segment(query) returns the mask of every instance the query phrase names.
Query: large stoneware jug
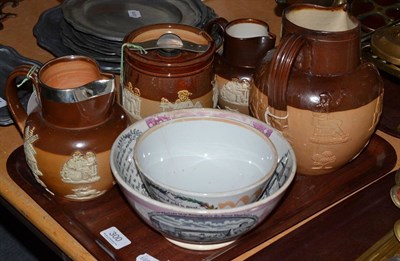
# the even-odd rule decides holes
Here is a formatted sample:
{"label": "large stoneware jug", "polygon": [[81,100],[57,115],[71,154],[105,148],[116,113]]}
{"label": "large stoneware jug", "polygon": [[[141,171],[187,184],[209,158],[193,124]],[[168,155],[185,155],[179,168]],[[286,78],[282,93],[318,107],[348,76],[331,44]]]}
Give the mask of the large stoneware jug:
{"label": "large stoneware jug", "polygon": [[125,37],[123,47],[123,62],[121,75],[122,95],[122,101],[123,107],[134,121],[159,112],[179,109],[199,107],[211,108],[216,106],[216,97],[213,83],[214,71],[213,65],[215,49],[214,40],[205,31],[188,25],[178,24],[156,24],[142,27],[131,32]]}
{"label": "large stoneware jug", "polygon": [[268,24],[258,19],[246,18],[237,19],[229,22],[224,18],[220,17],[210,21],[206,26],[206,30],[210,33],[217,34],[222,40],[222,53],[217,52],[215,58],[215,83],[218,90],[218,104],[220,108],[228,110],[235,111],[245,114],[249,114],[249,95],[252,78],[258,63],[266,54],[270,50],[275,47],[276,35],[270,32]]}
{"label": "large stoneware jug", "polygon": [[294,148],[298,161],[298,173],[315,175],[328,173],[338,169],[358,155],[366,145],[374,131],[382,111],[383,83],[378,71],[372,63],[362,61],[360,47],[360,27],[358,21],[347,13],[345,5],[332,8],[303,4],[296,4],[285,9],[282,20],[282,38],[271,60],[262,63],[256,73],[250,96],[250,111],[256,117],[266,121],[283,132]]}
{"label": "large stoneware jug", "polygon": [[[26,65],[16,68],[9,76],[6,87],[6,95],[9,108],[24,138],[24,149],[27,162],[37,182],[44,187],[51,193],[63,198],[79,201],[92,199],[103,194],[112,188],[115,183],[109,165],[109,155],[112,144],[116,138],[129,124],[128,118],[122,108],[116,103],[115,84],[114,75],[100,72],[95,61],[83,56],[66,56],[49,61],[40,68],[32,68]],[[33,83],[38,99],[38,103],[34,110],[28,115],[19,102],[16,92],[15,78],[28,76]]]}

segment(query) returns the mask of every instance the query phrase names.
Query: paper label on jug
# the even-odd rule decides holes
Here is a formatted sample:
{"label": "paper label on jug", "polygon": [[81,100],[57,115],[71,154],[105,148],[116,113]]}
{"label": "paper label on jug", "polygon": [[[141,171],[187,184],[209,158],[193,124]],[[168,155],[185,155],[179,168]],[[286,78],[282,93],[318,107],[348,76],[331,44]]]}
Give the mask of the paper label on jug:
{"label": "paper label on jug", "polygon": [[128,13],[129,17],[134,18],[140,18],[141,16],[141,15],[140,11],[136,10],[128,10]]}
{"label": "paper label on jug", "polygon": [[7,106],[7,103],[5,99],[4,101],[4,99],[0,97],[0,108]]}

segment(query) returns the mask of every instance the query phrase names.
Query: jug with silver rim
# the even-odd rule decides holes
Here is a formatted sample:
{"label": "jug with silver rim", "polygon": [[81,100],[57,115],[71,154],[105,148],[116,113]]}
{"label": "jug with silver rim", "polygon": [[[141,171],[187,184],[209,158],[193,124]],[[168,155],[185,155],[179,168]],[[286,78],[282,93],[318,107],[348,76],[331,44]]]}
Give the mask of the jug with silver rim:
{"label": "jug with silver rim", "polygon": [[[115,183],[109,165],[109,157],[111,146],[116,138],[130,123],[124,111],[116,102],[116,93],[115,78],[113,74],[101,72],[96,62],[89,57],[72,55],[53,59],[46,63],[40,68],[33,69],[29,66],[25,65],[18,67],[9,75],[6,86],[6,97],[10,111],[24,139],[24,151],[28,165],[37,182],[52,194],[65,199],[79,201],[88,200],[98,197],[112,188]],[[34,86],[39,103],[28,116],[16,96],[15,78],[28,75]]]}

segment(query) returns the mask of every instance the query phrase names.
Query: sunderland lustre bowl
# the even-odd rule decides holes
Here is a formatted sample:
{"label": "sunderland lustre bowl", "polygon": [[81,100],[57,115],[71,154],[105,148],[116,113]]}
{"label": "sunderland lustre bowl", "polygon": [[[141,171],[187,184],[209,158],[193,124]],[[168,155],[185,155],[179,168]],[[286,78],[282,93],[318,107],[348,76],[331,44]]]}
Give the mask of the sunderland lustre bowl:
{"label": "sunderland lustre bowl", "polygon": [[[262,223],[277,205],[294,179],[296,170],[296,158],[290,145],[280,133],[265,123],[246,115],[215,109],[185,109],[161,113],[139,120],[123,131],[113,144],[110,160],[113,174],[124,195],[134,210],[146,223],[164,236],[169,241],[181,247],[194,250],[210,250],[220,248],[232,243],[238,238]],[[275,147],[278,155],[278,163],[270,181],[259,199],[252,203],[236,207],[223,209],[200,209],[186,208],[161,202],[150,197],[134,162],[134,148],[139,136],[160,123],[185,117],[195,117],[200,115],[204,117],[222,117],[252,126],[269,138]]]}

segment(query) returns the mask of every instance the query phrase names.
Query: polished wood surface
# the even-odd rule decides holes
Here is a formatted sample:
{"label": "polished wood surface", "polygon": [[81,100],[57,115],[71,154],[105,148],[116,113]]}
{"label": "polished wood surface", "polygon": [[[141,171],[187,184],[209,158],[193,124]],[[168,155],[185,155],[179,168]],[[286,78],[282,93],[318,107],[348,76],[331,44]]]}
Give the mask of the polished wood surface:
{"label": "polished wood surface", "polygon": [[[22,138],[14,125],[0,128],[0,195],[53,242],[73,260],[95,260],[95,255],[89,250],[39,204],[9,176],[6,166],[8,158],[16,149],[22,145]],[[53,57],[49,52],[38,46],[32,33],[32,29],[43,11],[60,3],[55,0],[23,0],[17,7],[7,6],[3,11],[17,14],[3,22],[4,27],[0,32],[0,44],[11,46],[17,50],[23,56],[43,62],[47,61]],[[214,8],[215,12],[229,20],[244,17],[249,17],[261,19],[269,23],[271,31],[279,37],[280,27],[280,9],[273,0],[207,0],[203,2]],[[243,259],[267,247],[274,242],[308,223],[312,223],[315,218],[327,211],[338,202],[334,203],[334,198],[329,198],[330,206],[320,206],[320,210],[310,216],[305,215],[303,221],[293,221],[288,228],[278,232],[274,236],[257,245],[244,242],[246,252],[239,255],[237,259]],[[391,144],[395,150],[397,155],[400,155],[400,139],[378,130],[377,134]],[[397,156],[396,162],[385,170],[388,174],[391,170],[400,168],[400,161]],[[360,183],[357,191],[363,189],[366,185]],[[261,230],[254,230],[258,236],[262,236]],[[351,196],[343,194],[344,199]],[[384,158],[387,155],[376,155]]]}
{"label": "polished wood surface", "polygon": [[19,2],[19,0],[0,0],[0,30],[4,28],[3,24],[2,22],[11,17],[14,17],[15,15],[14,13],[4,12],[3,13],[3,8],[8,5],[10,5],[13,7],[17,6]]}
{"label": "polished wood surface", "polygon": [[[312,260],[316,257],[324,257],[323,260],[355,260],[368,250],[372,242],[376,242],[392,228],[394,223],[400,219],[400,209],[394,205],[388,192],[395,183],[395,172],[392,172],[366,188],[350,197],[340,204],[332,208],[316,218],[311,222],[301,227],[292,233],[252,256],[251,260],[279,260],[282,255],[282,249],[287,249],[284,260],[298,260],[300,255],[304,260]],[[396,240],[387,256],[381,256],[378,260],[383,260],[400,254],[400,242]]]}

